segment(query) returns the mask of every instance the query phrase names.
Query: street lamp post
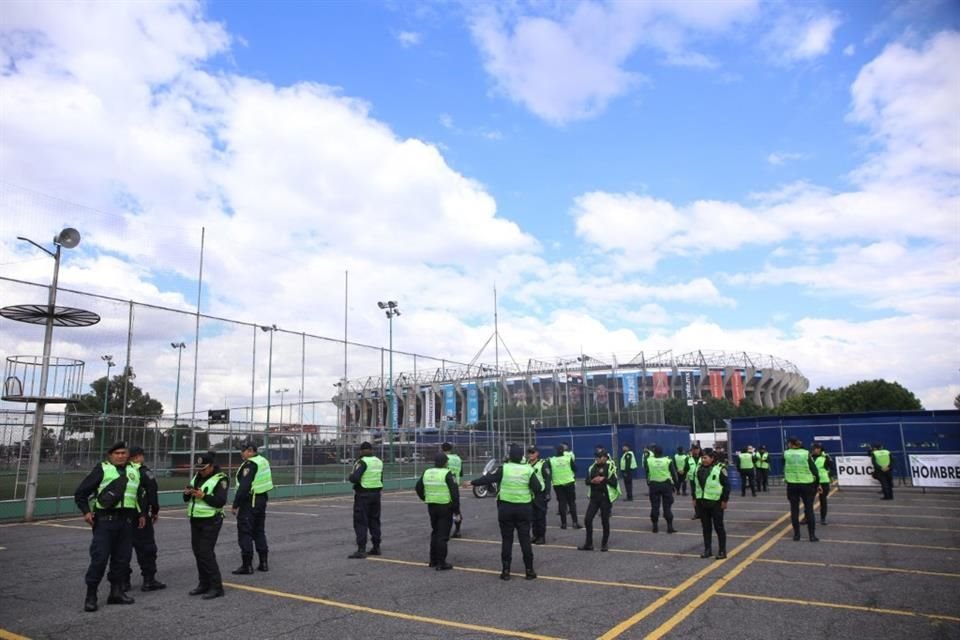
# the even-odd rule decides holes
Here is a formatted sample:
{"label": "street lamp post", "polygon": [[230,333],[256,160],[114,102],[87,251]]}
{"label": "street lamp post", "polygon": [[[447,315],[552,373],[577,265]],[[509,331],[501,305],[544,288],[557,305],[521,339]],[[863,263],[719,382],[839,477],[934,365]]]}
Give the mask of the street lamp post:
{"label": "street lamp post", "polygon": [[103,409],[102,413],[101,422],[100,452],[101,458],[104,454],[104,439],[106,428],[107,417],[110,380],[110,369],[115,365],[112,355],[107,354],[100,357],[106,364],[107,368],[105,380],[105,385]]}
{"label": "street lamp post", "polygon": [[275,390],[275,394],[276,393],[280,394],[281,398],[279,423],[282,428],[283,422],[284,393],[289,392],[289,388],[284,388],[282,389]]}
{"label": "street lamp post", "polygon": [[261,330],[265,332],[270,332],[269,350],[268,359],[268,382],[267,405],[267,410],[264,441],[264,449],[268,450],[270,424],[271,402],[270,390],[272,387],[272,362],[273,336],[277,329],[277,325],[273,324],[269,326],[260,326]]}
{"label": "street lamp post", "polygon": [[25,497],[25,521],[30,522],[33,518],[38,481],[44,414],[49,373],[49,363],[55,314],[56,299],[61,253],[61,247],[74,248],[80,243],[80,233],[71,228],[64,228],[53,240],[55,251],[50,250],[25,237],[16,238],[28,242],[53,257],[55,261],[53,275],[49,291],[41,367],[41,374],[39,398],[35,404],[34,421],[31,436],[30,459]]}
{"label": "street lamp post", "polygon": [[392,321],[395,316],[401,315],[397,301],[391,301],[383,302],[381,301],[377,303],[379,308],[385,311],[389,326],[389,372],[387,394],[387,403],[388,417],[387,426],[389,453],[389,461],[393,462],[394,454],[393,445],[394,400],[393,377],[393,360],[392,337]]}
{"label": "street lamp post", "polygon": [[186,346],[184,342],[171,342],[171,347],[178,350],[178,361],[175,398],[175,413],[173,426],[175,431],[178,420],[179,397],[181,374],[182,352]]}

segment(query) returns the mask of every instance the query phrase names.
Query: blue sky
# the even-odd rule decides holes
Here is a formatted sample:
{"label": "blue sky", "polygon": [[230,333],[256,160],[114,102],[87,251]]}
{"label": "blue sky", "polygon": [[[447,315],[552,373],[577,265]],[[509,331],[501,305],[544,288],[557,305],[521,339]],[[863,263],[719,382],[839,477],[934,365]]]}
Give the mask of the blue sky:
{"label": "blue sky", "polygon": [[[952,60],[960,50],[960,10],[956,2],[730,2],[186,2],[76,6],[58,13],[30,3],[12,3],[0,21],[1,64],[0,173],[7,200],[24,190],[83,206],[76,222],[90,238],[64,278],[76,288],[127,292],[138,299],[190,308],[200,226],[208,228],[207,311],[336,337],[342,332],[342,271],[350,269],[352,336],[377,344],[386,338],[368,300],[397,297],[407,309],[397,337],[407,350],[469,359],[491,331],[491,289],[497,284],[505,339],[520,357],[548,357],[580,351],[631,355],[642,349],[758,351],[791,360],[817,385],[837,386],[876,376],[900,381],[919,394],[928,408],[947,408],[960,390],[960,211],[959,75]],[[3,237],[0,274],[42,281],[44,268]],[[10,237],[63,222],[73,208],[40,206],[35,213],[11,216]],[[70,32],[71,19],[85,23],[84,35]]]}

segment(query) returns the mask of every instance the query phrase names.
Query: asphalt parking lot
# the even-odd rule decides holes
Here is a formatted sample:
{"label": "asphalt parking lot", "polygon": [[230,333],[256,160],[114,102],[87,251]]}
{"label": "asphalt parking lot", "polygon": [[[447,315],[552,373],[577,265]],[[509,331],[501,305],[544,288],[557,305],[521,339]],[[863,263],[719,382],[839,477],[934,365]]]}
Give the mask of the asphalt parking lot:
{"label": "asphalt parking lot", "polygon": [[[239,562],[234,520],[228,515],[216,549],[228,592],[222,600],[201,601],[186,594],[197,582],[187,522],[181,510],[166,509],[157,526],[159,578],[169,585],[164,591],[140,593],[138,568],[134,568],[134,606],[106,605],[106,580],[100,590],[100,611],[86,614],[82,609],[90,530],[79,517],[37,523],[0,525],[0,638],[99,638],[124,630],[149,638],[450,638],[686,638],[855,637],[880,634],[889,638],[960,638],[960,493],[898,489],[894,502],[882,502],[874,491],[845,489],[830,497],[830,525],[818,528],[819,543],[792,541],[783,487],[754,498],[733,495],[727,513],[728,559],[701,560],[702,539],[687,496],[675,502],[677,534],[651,533],[647,499],[640,483],[634,501],[615,504],[609,553],[576,551],[584,531],[561,530],[552,501],[546,545],[533,548],[539,580],[523,581],[519,546],[514,547],[513,581],[499,581],[499,537],[494,499],[477,500],[463,488],[464,539],[451,541],[449,557],[456,569],[439,573],[427,568],[429,531],[426,508],[411,491],[389,492],[383,497],[383,557],[347,560],[353,548],[352,495],[271,502],[267,525],[272,571],[248,576],[230,575]],[[585,487],[578,487],[578,507],[585,512]]]}

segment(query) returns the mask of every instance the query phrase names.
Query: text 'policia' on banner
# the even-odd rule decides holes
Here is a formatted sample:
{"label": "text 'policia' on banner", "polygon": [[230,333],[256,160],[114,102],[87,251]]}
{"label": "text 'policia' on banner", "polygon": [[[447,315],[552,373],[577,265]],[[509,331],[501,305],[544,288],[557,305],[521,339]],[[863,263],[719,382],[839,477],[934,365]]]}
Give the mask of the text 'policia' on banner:
{"label": "text 'policia' on banner", "polygon": [[[909,455],[912,484],[919,487],[943,487],[960,488],[960,455],[939,455],[926,454],[922,455]],[[880,486],[874,478],[872,462],[870,456],[835,456],[839,486]]]}

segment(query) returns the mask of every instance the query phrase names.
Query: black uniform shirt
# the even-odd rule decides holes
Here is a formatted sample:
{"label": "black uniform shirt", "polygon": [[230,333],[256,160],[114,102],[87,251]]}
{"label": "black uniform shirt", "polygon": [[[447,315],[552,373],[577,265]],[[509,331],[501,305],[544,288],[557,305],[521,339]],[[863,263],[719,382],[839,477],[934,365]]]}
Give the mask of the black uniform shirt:
{"label": "black uniform shirt", "polygon": [[544,461],[540,468],[541,475],[543,476],[543,484],[541,493],[545,495],[549,501],[549,495],[552,485],[552,470],[551,463],[549,458],[545,459],[541,458]]}
{"label": "black uniform shirt", "polygon": [[232,506],[237,509],[242,504],[246,504],[250,502],[250,496],[252,491],[252,487],[258,468],[257,464],[250,460],[245,460],[241,465],[238,471],[238,477],[239,477],[237,489]]}
{"label": "black uniform shirt", "polygon": [[[730,494],[730,487],[726,467],[722,467],[719,476],[719,480],[722,490],[720,502],[727,502]],[[697,479],[701,487],[705,486],[707,478],[717,463],[715,462],[708,467],[701,464],[697,471]]]}
{"label": "black uniform shirt", "polygon": [[149,510],[149,515],[154,516],[159,513],[158,488],[158,484],[155,475],[149,467],[141,463],[140,470],[141,493],[143,494],[146,506]]}
{"label": "black uniform shirt", "polygon": [[381,492],[383,488],[365,488],[361,486],[361,479],[366,470],[367,466],[363,459],[361,458],[356,461],[353,471],[347,480],[352,483],[353,483],[355,492],[360,493],[374,493]]}
{"label": "black uniform shirt", "polygon": [[[445,480],[451,496],[451,506],[453,513],[460,513],[460,508],[459,487],[452,472],[447,474]],[[425,500],[425,489],[422,473],[415,486],[415,490],[418,496],[421,500]]]}
{"label": "black uniform shirt", "polygon": [[[616,471],[608,475],[608,471],[610,467],[609,463],[594,463],[589,470],[585,482],[589,487],[590,499],[605,500],[609,500],[609,493],[606,486],[607,485],[616,487],[618,482]],[[602,484],[592,484],[591,480],[598,476],[604,477],[606,481]]]}
{"label": "black uniform shirt", "polygon": [[[207,494],[202,498],[203,502],[212,507],[218,509],[223,508],[227,502],[228,488],[228,481],[225,476],[216,485],[213,493]],[[210,476],[202,477],[197,473],[191,485],[194,489],[201,489],[202,485],[208,480]],[[221,468],[215,464],[211,476],[221,472]],[[183,500],[186,504],[192,499],[191,495],[183,494]]]}
{"label": "black uniform shirt", "polygon": [[[102,467],[99,463],[81,482],[74,494],[75,503],[83,514],[89,513],[91,509],[89,502],[90,497],[95,495],[103,479],[103,471]],[[138,496],[136,513],[146,513],[146,497],[142,490]],[[121,477],[125,475],[125,469],[126,465],[121,465],[116,467]],[[141,474],[141,484],[143,481],[143,474]]]}

